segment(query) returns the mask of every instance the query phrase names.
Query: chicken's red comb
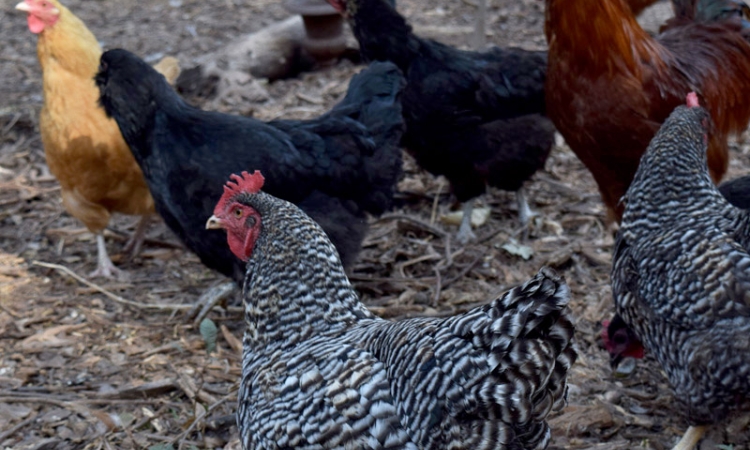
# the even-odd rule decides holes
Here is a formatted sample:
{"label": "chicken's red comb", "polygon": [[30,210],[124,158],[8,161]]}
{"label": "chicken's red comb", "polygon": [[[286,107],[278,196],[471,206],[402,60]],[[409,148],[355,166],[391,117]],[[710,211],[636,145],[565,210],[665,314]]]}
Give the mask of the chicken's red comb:
{"label": "chicken's red comb", "polygon": [[230,175],[230,181],[227,182],[224,187],[224,192],[214,209],[214,215],[219,215],[231,198],[240,193],[248,193],[253,194],[258,192],[262,187],[264,183],[264,178],[260,172],[257,169],[253,174],[243,171],[240,175],[234,174]]}
{"label": "chicken's red comb", "polygon": [[243,171],[240,175],[234,174],[230,175],[230,181],[228,181],[224,187],[224,193],[229,196],[243,192],[253,194],[258,192],[262,187],[264,183],[264,178],[260,171],[256,170],[253,174],[249,174],[247,171]]}
{"label": "chicken's red comb", "polygon": [[687,103],[687,107],[690,108],[700,107],[699,101],[696,93],[695,92],[691,92],[687,94],[686,103]]}

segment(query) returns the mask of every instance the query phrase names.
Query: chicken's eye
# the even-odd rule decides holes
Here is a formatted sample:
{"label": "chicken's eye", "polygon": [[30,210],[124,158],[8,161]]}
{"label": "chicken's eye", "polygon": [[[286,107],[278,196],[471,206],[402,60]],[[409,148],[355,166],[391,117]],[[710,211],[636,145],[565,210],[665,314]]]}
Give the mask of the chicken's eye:
{"label": "chicken's eye", "polygon": [[243,214],[241,209],[235,209],[234,212],[235,217],[237,218],[241,218]]}

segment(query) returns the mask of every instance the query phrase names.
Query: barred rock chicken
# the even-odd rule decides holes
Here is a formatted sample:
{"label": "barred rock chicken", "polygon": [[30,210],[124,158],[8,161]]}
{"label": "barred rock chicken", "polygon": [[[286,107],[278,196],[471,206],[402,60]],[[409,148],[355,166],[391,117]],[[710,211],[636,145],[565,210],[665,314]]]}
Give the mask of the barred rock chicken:
{"label": "barred rock chicken", "polygon": [[570,147],[592,173],[612,219],[619,221],[622,214],[621,198],[625,193],[636,171],[641,156],[661,124],[677,105],[683,103],[685,92],[696,91],[710,112],[715,124],[709,135],[708,165],[713,179],[718,182],[726,171],[729,157],[727,140],[730,135],[744,132],[750,121],[750,102],[746,101],[750,86],[750,44],[745,40],[742,21],[736,14],[722,15],[722,6],[732,5],[732,0],[675,0],[675,8],[681,16],[671,22],[657,37],[651,37],[637,23],[625,0],[591,1],[565,0],[547,0],[545,31],[549,45],[549,53],[546,85],[548,114]]}
{"label": "barred rock chicken", "polygon": [[[107,117],[97,104],[98,94],[93,78],[96,73],[102,51],[98,41],[81,20],[56,0],[26,0],[16,5],[16,9],[27,13],[28,26],[31,32],[38,35],[37,53],[43,76],[44,104],[40,114],[39,125],[47,163],[51,172],[60,182],[63,205],[70,214],[82,222],[96,237],[98,254],[97,269],[90,275],[107,277],[123,273],[114,266],[107,253],[103,233],[113,212],[143,216],[126,250],[136,254],[144,236],[149,216],[154,213],[154,203],[140,170],[121,135],[116,123]],[[175,79],[179,70],[177,60],[168,56],[157,67],[164,74]]]}
{"label": "barred rock chicken", "polygon": [[714,185],[708,171],[706,154],[710,119],[706,110],[698,106],[697,96],[692,92],[688,97],[688,107],[679,106],[664,123],[649,146],[624,199],[625,209],[615,248],[612,275],[613,292],[617,312],[639,340],[654,354],[664,369],[679,401],[684,404],[691,427],[675,449],[692,449],[707,426],[749,407],[750,383],[750,224],[750,214],[729,204]]}
{"label": "barred rock chicken", "polygon": [[406,21],[387,0],[328,0],[337,10],[348,16],[364,61],[392,61],[404,72],[407,82],[402,101],[407,129],[403,143],[421,167],[435,175],[443,175],[449,180],[455,198],[464,204],[464,212],[458,235],[459,241],[466,242],[474,237],[470,222],[473,199],[484,193],[487,185],[505,190],[517,192],[519,217],[525,225],[531,214],[522,186],[537,170],[543,167],[554,142],[554,126],[545,116],[544,84],[546,68],[546,52],[536,52],[513,48],[495,48],[482,52],[463,51],[415,35]]}
{"label": "barred rock chicken", "polygon": [[521,287],[514,288],[491,303],[450,319],[421,318],[392,322],[374,316],[363,305],[346,277],[336,250],[322,229],[296,206],[262,192],[263,176],[245,172],[241,176],[233,175],[206,226],[226,229],[228,245],[237,257],[248,262],[244,290],[246,332],[244,338],[243,372],[239,394],[238,422],[243,449],[283,449],[540,449],[546,447],[551,432],[545,420],[548,413],[563,406],[566,398],[566,375],[576,356],[572,342],[574,328],[567,308],[570,292],[563,279],[546,267]]}
{"label": "barred rock chicken", "polygon": [[312,120],[278,120],[266,122],[247,117],[204,111],[189,105],[148,65],[130,52],[116,49],[103,53],[96,81],[101,93],[100,101],[107,113],[115,119],[141,168],[155,200],[157,210],[171,230],[208,266],[240,283],[245,273],[245,264],[234,257],[226,246],[224,234],[205,229],[205,220],[220,197],[215,190],[233,172],[255,169],[262,170],[273,177],[267,186],[269,192],[297,204],[324,227],[346,265],[353,264],[367,228],[367,214],[379,215],[391,207],[396,184],[401,174],[401,151],[398,145],[404,128],[399,100],[404,81],[400,71],[392,64],[383,63],[369,68],[352,78],[345,98],[328,113]]}

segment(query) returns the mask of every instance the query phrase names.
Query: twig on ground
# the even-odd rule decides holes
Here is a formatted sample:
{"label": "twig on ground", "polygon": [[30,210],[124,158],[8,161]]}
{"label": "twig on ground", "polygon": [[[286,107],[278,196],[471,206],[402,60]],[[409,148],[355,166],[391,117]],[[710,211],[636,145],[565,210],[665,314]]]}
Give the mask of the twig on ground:
{"label": "twig on ground", "polygon": [[28,425],[34,421],[39,417],[40,413],[37,413],[20,422],[8,430],[4,432],[0,433],[0,442],[2,442],[6,439],[14,435],[18,431],[24,427]]}
{"label": "twig on ground", "polygon": [[439,237],[444,238],[449,236],[446,232],[418,218],[414,217],[405,214],[393,213],[385,214],[380,217],[377,221],[394,220],[401,220],[412,223],[429,232]]}
{"label": "twig on ground", "polygon": [[437,191],[434,197],[430,219],[430,225],[434,224],[437,218],[437,212],[440,196],[443,186],[443,178],[439,179]]}
{"label": "twig on ground", "polygon": [[436,267],[434,267],[433,270],[435,274],[436,279],[435,294],[433,298],[433,305],[432,305],[435,309],[438,305],[438,303],[442,288],[441,284],[442,280],[440,273],[440,270]]}
{"label": "twig on ground", "polygon": [[190,310],[194,305],[181,304],[175,305],[154,305],[141,303],[128,300],[113,293],[96,284],[85,279],[66,267],[61,265],[54,264],[38,261],[32,261],[32,265],[48,268],[56,270],[73,278],[83,284],[103,294],[116,302],[141,309],[152,310],[165,310],[169,311],[180,310]]}
{"label": "twig on ground", "polygon": [[236,393],[231,393],[218,400],[207,408],[200,416],[195,418],[192,422],[188,428],[179,435],[170,441],[171,445],[179,441],[178,450],[180,450],[185,442],[186,438],[192,430],[196,427],[198,423],[203,422],[206,417],[215,409],[221,405],[228,400],[236,395]]}
{"label": "twig on ground", "polygon": [[392,213],[394,214],[386,214],[381,216],[377,221],[390,220],[402,220],[416,225],[422,229],[442,238],[444,242],[445,260],[445,264],[440,268],[443,269],[450,267],[453,263],[453,256],[451,253],[451,236],[444,231],[417,218],[402,214]]}
{"label": "twig on ground", "polygon": [[443,284],[443,289],[455,282],[463,278],[467,274],[475,267],[477,263],[483,259],[484,253],[476,258],[469,264],[459,273],[452,278],[448,280]]}
{"label": "twig on ground", "polygon": [[206,428],[213,430],[219,430],[224,429],[232,425],[236,424],[236,414],[228,414],[212,419],[206,421]]}
{"label": "twig on ground", "polygon": [[103,411],[89,408],[78,401],[63,401],[50,397],[44,397],[37,395],[38,396],[20,397],[11,396],[7,397],[0,397],[0,403],[40,403],[53,405],[62,408],[70,410],[87,418],[94,417],[104,424],[110,430],[114,429],[116,426],[111,417]]}

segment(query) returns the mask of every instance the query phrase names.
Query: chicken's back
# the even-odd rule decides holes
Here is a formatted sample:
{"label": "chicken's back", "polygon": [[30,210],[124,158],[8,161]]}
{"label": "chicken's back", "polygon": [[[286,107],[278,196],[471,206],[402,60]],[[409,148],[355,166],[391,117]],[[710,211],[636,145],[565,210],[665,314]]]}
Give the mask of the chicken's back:
{"label": "chicken's back", "polygon": [[450,180],[453,191],[459,201],[466,201],[483,193],[487,185],[514,192],[544,164],[553,144],[554,127],[545,114],[544,84],[546,68],[546,53],[514,49],[495,48],[483,53],[462,52],[431,41],[424,41],[430,49],[414,59],[408,72],[408,83],[404,93],[404,111],[407,127],[404,144],[423,168],[437,175],[444,175]]}
{"label": "chicken's back", "polygon": [[44,103],[40,116],[40,130],[46,159],[51,171],[60,182],[63,201],[68,211],[82,222],[92,231],[99,232],[107,225],[110,213],[117,212],[134,215],[151,214],[154,210],[154,204],[142,174],[121,134],[115,121],[109,118],[97,104],[98,92],[93,80],[98,67],[101,50],[96,39],[80,20],[64,7],[60,6],[60,20],[53,26],[40,33],[37,51],[43,74]]}
{"label": "chicken's back", "polygon": [[394,322],[377,321],[352,330],[347,334],[352,343],[357,342],[384,364],[397,412],[403,425],[419,448],[531,449],[545,448],[550,438],[550,429],[546,422],[546,415],[565,406],[567,391],[567,373],[576,358],[572,343],[574,329],[567,306],[571,293],[562,278],[546,267],[522,286],[513,289],[489,304],[447,319],[417,319]]}
{"label": "chicken's back", "polygon": [[[279,314],[258,313],[265,319],[252,322],[246,335],[239,412],[244,448],[409,449],[430,449],[463,448],[509,450],[545,448],[551,437],[546,415],[565,406],[567,391],[567,373],[576,358],[572,343],[574,329],[567,306],[571,293],[563,280],[547,268],[534,277],[488,305],[448,319],[415,319],[392,322],[366,315],[354,321],[341,319],[334,326],[320,327],[321,317],[303,325],[297,322],[317,304],[323,308],[320,298],[306,297],[292,311],[282,300],[275,304]],[[269,305],[265,294],[252,290],[255,308],[266,310]],[[299,279],[307,281],[316,274],[300,273]],[[338,316],[337,303],[325,317]],[[294,289],[285,286],[281,288],[289,296]],[[357,308],[341,314],[358,315]]]}

